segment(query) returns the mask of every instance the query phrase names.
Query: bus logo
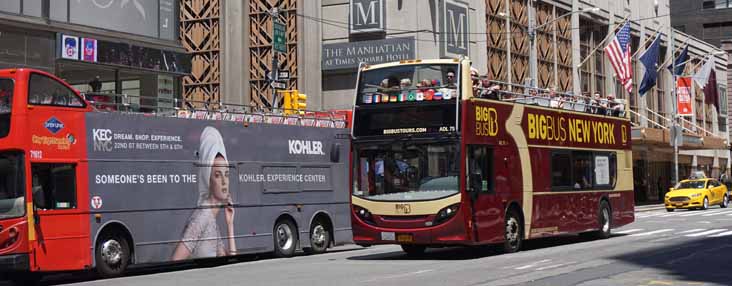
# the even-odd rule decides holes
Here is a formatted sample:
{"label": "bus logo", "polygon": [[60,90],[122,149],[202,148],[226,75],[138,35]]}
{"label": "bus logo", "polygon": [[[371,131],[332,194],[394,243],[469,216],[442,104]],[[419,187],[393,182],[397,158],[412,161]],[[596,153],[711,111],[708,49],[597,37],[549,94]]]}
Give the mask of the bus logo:
{"label": "bus logo", "polygon": [[64,124],[60,121],[54,117],[49,118],[44,124],[44,127],[48,130],[53,134],[57,133],[64,128]]}
{"label": "bus logo", "polygon": [[323,151],[323,144],[321,141],[299,140],[288,140],[289,154],[298,155],[326,155]]}
{"label": "bus logo", "polygon": [[112,140],[113,134],[110,129],[92,129],[93,137],[93,150],[96,151],[110,152],[113,151],[113,145]]}
{"label": "bus logo", "polygon": [[91,207],[94,209],[99,209],[102,207],[103,203],[102,198],[99,196],[93,196],[91,200]]}
{"label": "bus logo", "polygon": [[396,204],[395,207],[395,211],[398,213],[407,214],[411,213],[411,205],[409,204]]}

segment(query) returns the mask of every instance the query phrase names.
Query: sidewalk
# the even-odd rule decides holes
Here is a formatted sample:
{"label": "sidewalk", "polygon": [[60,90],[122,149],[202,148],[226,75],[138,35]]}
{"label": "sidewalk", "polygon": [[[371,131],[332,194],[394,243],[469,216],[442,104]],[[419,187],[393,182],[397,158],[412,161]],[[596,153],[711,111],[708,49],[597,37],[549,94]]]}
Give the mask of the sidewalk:
{"label": "sidewalk", "polygon": [[656,204],[651,204],[647,205],[635,206],[635,212],[642,212],[649,211],[660,210],[665,209],[665,208],[664,204],[660,203]]}

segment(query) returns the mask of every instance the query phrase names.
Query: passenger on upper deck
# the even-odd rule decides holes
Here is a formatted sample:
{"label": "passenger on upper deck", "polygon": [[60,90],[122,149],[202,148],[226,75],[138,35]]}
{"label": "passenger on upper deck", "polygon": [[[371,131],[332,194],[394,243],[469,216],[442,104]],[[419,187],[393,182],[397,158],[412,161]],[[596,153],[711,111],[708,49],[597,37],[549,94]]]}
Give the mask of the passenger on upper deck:
{"label": "passenger on upper deck", "polygon": [[451,70],[449,70],[446,74],[446,86],[447,88],[456,89],[457,87],[456,83],[455,82],[455,72]]}
{"label": "passenger on upper deck", "polygon": [[12,81],[8,80],[0,80],[0,113],[8,113],[11,111],[12,103]]}
{"label": "passenger on upper deck", "polygon": [[495,85],[491,86],[490,84],[490,80],[485,76],[484,75],[481,79],[481,90],[479,95],[481,98],[485,98],[498,100],[499,99],[499,95],[500,85]]}
{"label": "passenger on upper deck", "polygon": [[472,67],[471,67],[470,71],[471,81],[472,81],[473,95],[477,95],[479,94],[480,82],[479,72],[476,68]]}

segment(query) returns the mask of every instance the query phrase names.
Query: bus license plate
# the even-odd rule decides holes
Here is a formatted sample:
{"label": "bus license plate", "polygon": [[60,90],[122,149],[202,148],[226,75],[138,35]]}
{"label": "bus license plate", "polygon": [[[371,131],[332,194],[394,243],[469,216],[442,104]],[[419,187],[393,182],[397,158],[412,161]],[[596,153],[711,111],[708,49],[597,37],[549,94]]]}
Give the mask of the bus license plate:
{"label": "bus license plate", "polygon": [[381,239],[383,240],[390,241],[394,241],[395,239],[395,233],[393,232],[381,232]]}
{"label": "bus license plate", "polygon": [[397,235],[397,241],[400,242],[413,242],[414,240],[412,235],[410,234],[401,234]]}

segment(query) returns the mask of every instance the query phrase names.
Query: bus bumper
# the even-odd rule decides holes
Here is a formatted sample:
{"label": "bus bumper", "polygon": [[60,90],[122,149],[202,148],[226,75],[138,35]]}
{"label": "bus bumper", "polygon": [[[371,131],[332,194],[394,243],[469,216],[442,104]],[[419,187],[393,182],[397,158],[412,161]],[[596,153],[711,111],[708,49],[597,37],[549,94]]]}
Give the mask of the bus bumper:
{"label": "bus bumper", "polygon": [[12,254],[8,255],[0,255],[0,272],[7,272],[26,271],[30,270],[29,258],[28,254]]}
{"label": "bus bumper", "polygon": [[468,235],[464,224],[458,219],[454,219],[449,222],[438,226],[427,228],[412,228],[408,229],[400,228],[381,227],[367,224],[357,219],[353,219],[353,239],[356,244],[361,245],[394,244],[406,244],[443,246],[456,245],[471,245],[473,243]]}

